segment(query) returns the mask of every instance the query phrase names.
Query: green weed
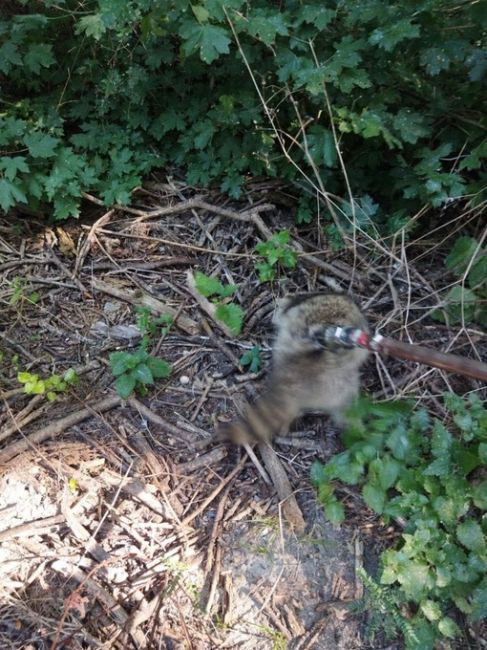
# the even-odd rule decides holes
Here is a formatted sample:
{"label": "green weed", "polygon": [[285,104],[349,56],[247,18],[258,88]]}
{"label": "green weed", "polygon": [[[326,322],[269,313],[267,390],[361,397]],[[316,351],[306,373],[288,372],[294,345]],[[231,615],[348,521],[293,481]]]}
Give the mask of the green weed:
{"label": "green weed", "polygon": [[362,398],[351,411],[352,423],[344,433],[345,450],[323,465],[317,461],[312,468],[312,479],[318,489],[318,498],[323,503],[327,517],[334,523],[340,523],[345,517],[344,508],[336,494],[336,481],[359,486],[364,502],[387,523],[397,518],[406,523],[398,546],[384,551],[381,556],[380,589],[386,586],[392,591],[376,592],[390,595],[399,602],[411,604],[415,613],[409,622],[421,642],[416,645],[411,634],[405,636],[407,649],[429,650],[438,638],[454,638],[459,630],[449,613],[453,605],[474,621],[487,616],[487,548],[485,522],[487,511],[487,481],[484,474],[487,461],[487,411],[481,400],[473,393],[465,400],[455,394],[446,394],[442,400],[449,417],[446,422],[431,417],[425,409],[417,408],[410,402],[387,402],[376,404]]}

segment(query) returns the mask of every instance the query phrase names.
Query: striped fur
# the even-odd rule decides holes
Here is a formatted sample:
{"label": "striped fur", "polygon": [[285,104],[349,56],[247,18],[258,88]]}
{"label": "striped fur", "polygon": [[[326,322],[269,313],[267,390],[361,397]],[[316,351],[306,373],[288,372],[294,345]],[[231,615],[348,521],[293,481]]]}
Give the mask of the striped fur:
{"label": "striped fur", "polygon": [[286,433],[294,420],[308,410],[321,411],[330,415],[339,423],[343,421],[343,412],[359,391],[359,369],[368,354],[362,349],[325,351],[318,339],[318,333],[327,325],[353,326],[368,330],[367,323],[361,311],[351,298],[336,294],[304,294],[285,298],[279,304],[274,317],[274,323],[277,330],[272,359],[272,369],[261,397],[253,405],[247,405],[242,416],[222,428],[221,433],[239,444],[270,440],[279,433]]}

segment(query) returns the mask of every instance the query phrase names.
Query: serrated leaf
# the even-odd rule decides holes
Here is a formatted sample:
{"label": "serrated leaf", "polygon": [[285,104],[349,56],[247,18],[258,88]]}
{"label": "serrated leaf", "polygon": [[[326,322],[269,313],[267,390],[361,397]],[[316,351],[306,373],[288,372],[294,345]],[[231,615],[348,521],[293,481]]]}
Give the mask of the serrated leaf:
{"label": "serrated leaf", "polygon": [[5,179],[0,178],[0,207],[5,213],[19,202],[27,203],[27,198],[23,191],[18,188],[15,184]]}
{"label": "serrated leaf", "polygon": [[239,286],[230,284],[224,286],[217,278],[208,276],[197,270],[194,276],[195,282],[195,286],[199,293],[206,297],[217,295],[224,297],[228,297],[234,294],[237,290]]}
{"label": "serrated leaf", "polygon": [[389,456],[385,456],[382,461],[382,464],[378,478],[380,485],[384,491],[393,486],[395,483],[399,474],[401,466],[399,462],[393,458]]}
{"label": "serrated leaf", "polygon": [[439,621],[438,625],[438,629],[442,635],[450,639],[453,639],[459,634],[460,630],[457,624],[449,617],[444,617]]}
{"label": "serrated leaf", "polygon": [[92,37],[96,40],[99,41],[106,31],[106,27],[100,14],[91,14],[93,15],[84,16],[78,20],[75,30],[75,34],[86,34],[86,36]]}
{"label": "serrated leaf", "polygon": [[450,433],[442,423],[437,419],[435,419],[431,437],[431,451],[434,457],[448,457],[452,442],[452,437]]}
{"label": "serrated leaf", "polygon": [[442,612],[440,607],[436,601],[429,600],[425,600],[420,603],[420,608],[422,612],[429,621],[434,621],[438,620],[441,616]]}
{"label": "serrated leaf", "polygon": [[153,377],[158,379],[162,378],[166,378],[170,375],[172,370],[171,366],[168,362],[163,359],[152,357],[150,357],[146,363],[152,373]]}
{"label": "serrated leaf", "polygon": [[153,384],[154,380],[152,373],[149,367],[145,363],[140,363],[130,372],[131,376],[135,378],[136,381],[145,384]]}
{"label": "serrated leaf", "polygon": [[18,49],[17,45],[11,41],[7,41],[7,42],[0,46],[0,71],[6,75],[8,74],[13,66],[20,65],[22,64],[22,58]]}
{"label": "serrated leaf", "polygon": [[255,264],[255,268],[259,275],[259,282],[265,282],[273,280],[275,277],[275,271],[273,267],[267,262],[259,262]]}
{"label": "serrated leaf", "polygon": [[[472,291],[459,285],[455,285],[443,296],[442,301],[445,307],[443,307],[452,323],[456,323],[461,322],[463,313],[463,318],[468,322],[472,320],[475,315],[476,305],[478,298],[476,294]],[[442,312],[437,310],[431,314],[435,320],[444,320]]]}
{"label": "serrated leaf", "polygon": [[201,60],[207,64],[209,64],[216,60],[222,54],[228,54],[230,41],[227,30],[219,26],[208,24],[200,24],[187,21],[180,30],[180,34],[183,38],[183,49],[186,54],[189,55],[198,50]]}
{"label": "serrated leaf", "polygon": [[323,30],[334,18],[336,14],[336,11],[331,9],[326,8],[320,5],[316,6],[306,5],[302,5],[299,14],[299,20],[314,25],[319,30]]}
{"label": "serrated leaf", "polygon": [[51,66],[56,62],[52,52],[52,45],[47,43],[31,43],[29,46],[23,60],[24,65],[34,74],[39,74],[41,68],[47,68]]}
{"label": "serrated leaf", "polygon": [[204,6],[200,5],[193,5],[192,3],[191,8],[198,22],[201,24],[208,22],[209,16],[210,18],[210,14],[208,11]]}
{"label": "serrated leaf", "polygon": [[79,378],[76,372],[73,368],[69,368],[64,374],[63,377],[66,382],[70,384],[75,384],[78,382]]}
{"label": "serrated leaf", "polygon": [[343,505],[337,501],[334,500],[327,503],[324,507],[325,516],[332,524],[336,526],[342,523],[345,518],[345,514]]}
{"label": "serrated leaf", "polygon": [[363,486],[362,491],[362,495],[366,504],[373,510],[378,514],[382,514],[384,507],[386,495],[384,490],[381,487],[368,483]]}
{"label": "serrated leaf", "polygon": [[312,482],[316,485],[318,485],[323,482],[327,481],[327,475],[325,471],[325,467],[320,461],[316,460],[312,463],[310,470],[310,478]]}
{"label": "serrated leaf", "polygon": [[478,452],[479,458],[484,464],[487,464],[487,443],[480,443],[478,448]]}
{"label": "serrated leaf", "polygon": [[17,374],[17,378],[20,383],[25,383],[30,381],[34,381],[34,382],[38,380],[38,375],[34,375],[28,372],[20,372]]}
{"label": "serrated leaf", "polygon": [[437,76],[441,71],[446,70],[450,67],[451,61],[447,53],[442,48],[432,47],[433,48],[428,48],[422,51],[420,58],[420,62],[430,76]]}
{"label": "serrated leaf", "polygon": [[48,158],[54,156],[56,148],[60,142],[59,139],[50,135],[39,132],[34,132],[24,136],[24,141],[29,150],[30,155],[35,158]]}
{"label": "serrated leaf", "polygon": [[407,597],[413,600],[420,600],[423,596],[431,588],[433,583],[429,568],[424,562],[405,561],[398,572],[397,580],[399,581]]}
{"label": "serrated leaf", "polygon": [[242,327],[245,314],[244,310],[239,305],[231,304],[226,305],[224,304],[219,304],[216,309],[215,314],[216,318],[226,324],[232,333],[236,336],[240,334]]}
{"label": "serrated leaf", "polygon": [[485,577],[478,587],[474,590],[471,598],[472,610],[472,616],[473,620],[479,620],[487,617],[487,580]]}
{"label": "serrated leaf", "polygon": [[272,45],[275,39],[278,34],[284,36],[288,34],[286,23],[283,15],[273,9],[268,13],[256,9],[249,15],[251,16],[247,26],[248,32],[253,36],[259,37],[266,45]]}
{"label": "serrated leaf", "polygon": [[472,495],[473,501],[475,506],[484,510],[487,510],[487,479],[478,484],[474,486]]}
{"label": "serrated leaf", "polygon": [[109,360],[111,369],[114,376],[118,376],[130,369],[132,367],[131,362],[131,354],[121,351],[117,351],[119,352],[114,352],[109,355]]}
{"label": "serrated leaf", "polygon": [[445,265],[449,270],[454,270],[460,274],[464,272],[478,249],[478,243],[474,238],[468,237],[459,237],[455,242],[452,249],[445,260]]}
{"label": "serrated leaf", "polygon": [[136,384],[136,380],[131,374],[125,373],[118,377],[115,383],[115,387],[117,392],[122,399],[127,399],[130,395],[134,389]]}
{"label": "serrated leaf", "polygon": [[432,476],[443,477],[447,476],[450,472],[450,459],[448,456],[444,457],[440,456],[433,461],[424,468],[423,473],[426,476]]}
{"label": "serrated leaf", "polygon": [[5,178],[9,181],[13,181],[17,175],[17,172],[29,172],[29,167],[25,161],[25,157],[19,156],[5,156],[0,158],[0,170],[3,169]]}
{"label": "serrated leaf", "polygon": [[470,519],[459,525],[456,530],[457,536],[462,545],[472,551],[480,551],[484,549],[486,545],[484,536],[480,525],[474,520]]}
{"label": "serrated leaf", "polygon": [[392,51],[398,43],[406,39],[410,39],[417,38],[420,33],[420,29],[418,25],[412,24],[410,19],[404,18],[405,19],[394,20],[394,22],[386,26],[382,26],[374,31],[369,38],[370,43],[378,46],[388,52]]}
{"label": "serrated leaf", "polygon": [[403,424],[401,424],[396,426],[389,436],[387,438],[386,444],[396,459],[400,461],[405,460],[411,449],[411,442],[409,438],[408,432]]}
{"label": "serrated leaf", "polygon": [[487,255],[483,255],[480,259],[473,264],[468,274],[468,282],[471,289],[474,290],[482,287],[487,284]]}
{"label": "serrated leaf", "polygon": [[318,500],[324,505],[333,501],[337,501],[333,495],[334,491],[331,483],[321,482],[318,487]]}

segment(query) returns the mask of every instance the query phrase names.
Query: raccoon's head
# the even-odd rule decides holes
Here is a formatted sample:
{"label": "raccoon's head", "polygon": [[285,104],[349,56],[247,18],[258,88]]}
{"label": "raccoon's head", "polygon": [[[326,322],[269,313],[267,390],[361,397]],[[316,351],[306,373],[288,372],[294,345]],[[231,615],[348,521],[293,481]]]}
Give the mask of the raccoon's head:
{"label": "raccoon's head", "polygon": [[276,353],[286,356],[295,355],[319,355],[328,352],[343,357],[358,351],[341,348],[325,350],[323,343],[323,333],[326,328],[332,326],[353,327],[368,330],[367,322],[359,308],[352,299],[345,295],[326,293],[313,293],[286,297],[279,302],[274,318],[274,323],[277,329],[275,348]]}

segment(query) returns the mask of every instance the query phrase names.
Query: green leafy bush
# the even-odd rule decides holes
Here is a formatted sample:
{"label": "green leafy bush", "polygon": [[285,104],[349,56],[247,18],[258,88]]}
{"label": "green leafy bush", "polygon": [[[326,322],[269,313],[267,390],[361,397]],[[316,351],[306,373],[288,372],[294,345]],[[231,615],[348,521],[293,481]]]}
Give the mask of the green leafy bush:
{"label": "green leafy bush", "polygon": [[458,277],[465,281],[460,284],[456,284],[449,289],[443,297],[444,305],[444,310],[435,310],[431,317],[444,322],[447,318],[450,323],[455,324],[474,321],[487,328],[487,251],[472,237],[460,237],[456,241],[445,261],[446,268],[451,271]]}
{"label": "green leafy bush", "polygon": [[156,335],[159,332],[161,336],[166,336],[173,322],[173,318],[169,315],[162,315],[158,317],[154,317],[151,313],[150,309],[146,307],[136,307],[137,317],[137,326],[142,334],[142,339],[140,345],[142,349],[146,350],[148,347],[151,341]]}
{"label": "green leafy bush", "polygon": [[207,276],[198,270],[195,274],[195,286],[199,293],[208,298],[213,298],[212,302],[216,303],[215,317],[226,325],[235,336],[239,335],[241,331],[244,319],[245,313],[241,306],[231,303],[226,303],[214,297],[228,298],[233,295],[238,289],[238,285],[224,285],[216,278]]}
{"label": "green leafy bush", "polygon": [[18,372],[17,377],[18,381],[23,384],[25,393],[35,395],[45,395],[49,401],[56,401],[58,394],[64,393],[69,387],[78,384],[79,378],[74,369],[70,368],[65,372],[63,376],[53,374],[44,379],[40,378],[38,374],[26,372]]}
{"label": "green leafy bush", "polygon": [[[485,101],[487,0],[452,4],[447,0],[352,0],[343,4],[332,0],[284,0],[278,5],[261,0],[200,0],[196,5],[184,0],[85,0],[81,9],[75,0],[12,1],[5,7],[0,25],[0,67],[3,103],[0,115],[0,208],[6,211],[16,203],[27,203],[32,207],[52,202],[56,219],[78,214],[82,190],[97,193],[107,204],[129,202],[131,191],[151,169],[171,165],[183,167],[189,183],[205,185],[217,180],[222,190],[237,197],[248,174],[277,176],[302,183],[306,192],[318,175],[329,192],[339,196],[348,196],[335,141],[337,137],[352,187],[354,203],[342,201],[338,214],[345,228],[351,212],[355,221],[362,201],[369,195],[378,207],[373,214],[360,214],[365,227],[374,226],[388,232],[400,225],[424,203],[436,206],[467,195],[479,203],[481,189],[486,187]],[[310,209],[300,206],[298,219],[310,220]],[[266,104],[266,110],[257,96],[254,79]],[[253,76],[245,69],[243,53]]]}
{"label": "green leafy bush", "polygon": [[398,593],[398,601],[414,603],[416,612],[409,621],[421,641],[418,646],[412,636],[406,647],[426,650],[433,647],[434,640],[440,636],[452,638],[457,634],[456,623],[447,615],[453,605],[474,620],[487,617],[487,545],[486,538],[487,482],[485,470],[487,463],[487,409],[474,393],[466,401],[453,393],[444,396],[444,404],[449,416],[446,424],[438,419],[432,419],[424,409],[415,409],[413,404],[402,402],[372,403],[363,398],[350,413],[351,423],[343,436],[347,450],[334,457],[325,465],[317,462],[312,466],[312,479],[318,488],[318,495],[330,520],[338,524],[344,517],[344,510],[335,493],[335,480],[361,487],[362,497],[367,505],[387,522],[395,518],[405,523],[398,547],[382,552],[380,584],[393,586]]}
{"label": "green leafy bush", "polygon": [[118,394],[124,399],[128,398],[133,391],[137,390],[140,394],[145,395],[147,391],[146,386],[154,384],[154,379],[163,378],[167,378],[171,372],[171,367],[169,363],[163,359],[154,357],[141,347],[136,352],[132,353],[121,351],[111,353],[109,359],[112,372],[116,378],[115,385]]}
{"label": "green leafy bush", "polygon": [[254,346],[249,350],[242,355],[239,361],[242,366],[248,366],[249,372],[254,373],[258,372],[262,366],[261,352],[263,352],[259,346]]}
{"label": "green leafy bush", "polygon": [[266,242],[259,243],[256,247],[256,252],[265,259],[261,262],[257,262],[255,266],[259,274],[259,278],[261,282],[269,281],[274,279],[276,275],[276,269],[279,265],[284,268],[294,268],[297,263],[297,253],[288,245],[289,237],[289,231],[284,230],[275,234]]}

